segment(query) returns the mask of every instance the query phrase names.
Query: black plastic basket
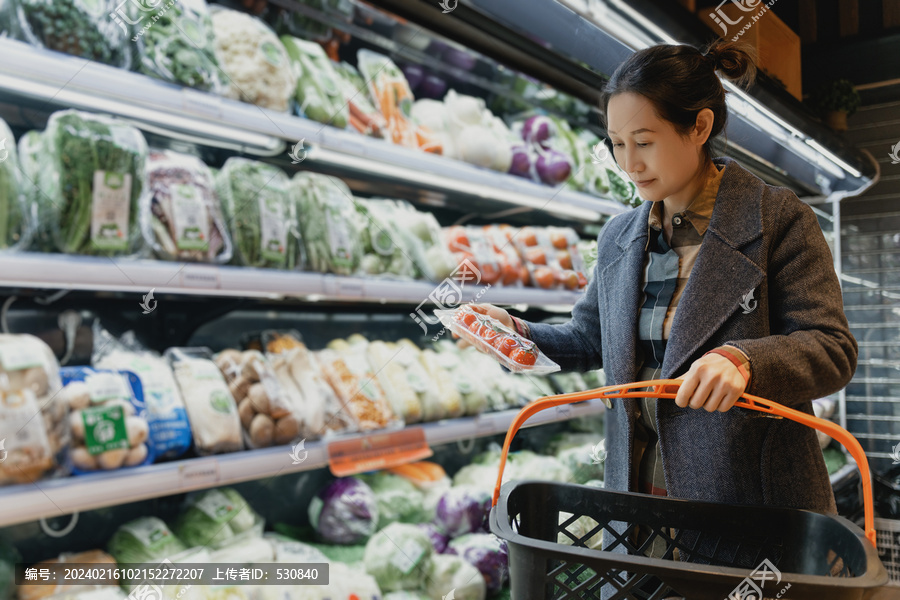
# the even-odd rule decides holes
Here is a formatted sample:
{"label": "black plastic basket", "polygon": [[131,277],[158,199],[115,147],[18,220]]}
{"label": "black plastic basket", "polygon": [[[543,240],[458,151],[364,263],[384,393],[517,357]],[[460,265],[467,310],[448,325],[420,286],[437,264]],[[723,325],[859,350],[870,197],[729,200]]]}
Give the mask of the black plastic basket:
{"label": "black plastic basket", "polygon": [[[824,431],[850,449],[862,473],[866,522],[865,533],[845,518],[802,510],[693,501],[606,490],[580,485],[521,480],[500,486],[508,448],[521,423],[540,410],[589,398],[616,397],[674,398],[679,381],[659,380],[540,399],[522,410],[510,427],[504,446],[490,523],[492,532],[508,542],[512,600],[572,600],[576,599],[659,600],[675,596],[699,600],[782,598],[792,600],[861,599],[864,590],[885,585],[889,579],[876,550],[870,479],[865,455],[854,437],[837,425],[747,394],[736,406],[780,415]],[[666,547],[662,558],[649,558],[643,554],[655,542]],[[602,532],[602,550],[587,547]],[[636,542],[638,528],[642,533],[640,546]],[[561,536],[572,544],[559,543]],[[647,386],[659,386],[648,393]]]}

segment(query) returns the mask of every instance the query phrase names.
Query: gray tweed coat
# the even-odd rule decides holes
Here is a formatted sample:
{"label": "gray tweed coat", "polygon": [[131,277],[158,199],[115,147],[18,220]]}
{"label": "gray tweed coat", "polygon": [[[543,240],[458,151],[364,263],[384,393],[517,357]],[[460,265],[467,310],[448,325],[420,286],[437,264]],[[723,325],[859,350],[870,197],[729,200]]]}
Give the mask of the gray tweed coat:
{"label": "gray tweed coat", "polygon": [[[741,348],[750,359],[752,376],[748,392],[812,414],[811,400],[837,391],[847,384],[855,370],[858,349],[843,312],[841,292],[829,250],[813,211],[789,190],[768,185],[730,159],[719,158],[725,168],[711,221],[673,322],[661,375],[667,379],[683,375],[694,361],[713,348],[728,343]],[[657,419],[667,491],[673,497],[743,504],[771,505],[835,513],[835,502],[814,430],[785,419],[774,419],[752,410],[738,409],[716,413],[677,407],[672,400],[659,400]],[[598,258],[593,280],[573,310],[572,319],[564,325],[530,324],[532,337],[541,350],[565,369],[583,371],[603,367],[609,385],[635,382],[638,313],[650,201],[610,220],[598,236]],[[637,404],[633,399],[618,399],[607,416],[606,488],[629,491],[632,440]]]}

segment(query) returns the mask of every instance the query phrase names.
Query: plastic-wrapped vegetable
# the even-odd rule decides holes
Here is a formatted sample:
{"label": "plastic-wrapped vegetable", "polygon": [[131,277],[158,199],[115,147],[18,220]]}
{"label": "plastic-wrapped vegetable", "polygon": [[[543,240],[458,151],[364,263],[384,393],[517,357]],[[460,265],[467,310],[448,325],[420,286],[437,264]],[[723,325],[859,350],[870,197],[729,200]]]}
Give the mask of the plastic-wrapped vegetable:
{"label": "plastic-wrapped vegetable", "polygon": [[455,418],[461,416],[464,411],[461,396],[450,375],[442,366],[436,352],[430,349],[423,349],[420,355],[420,360],[431,380],[435,382],[438,390],[441,407],[441,418]]}
{"label": "plastic-wrapped vegetable", "polygon": [[297,81],[295,96],[299,114],[321,123],[328,124],[341,129],[347,128],[349,111],[343,97],[337,75],[331,63],[320,45],[290,36],[281,36],[281,40],[290,59]]}
{"label": "plastic-wrapped vegetable", "polygon": [[349,124],[359,133],[376,137],[382,137],[385,126],[384,118],[373,104],[369,96],[369,91],[365,82],[355,67],[345,62],[333,64],[343,98],[342,99],[349,109]]}
{"label": "plastic-wrapped vegetable", "polygon": [[352,193],[349,188],[341,179],[299,171],[291,180],[290,187],[298,207],[299,220],[311,268],[319,272],[346,275],[354,274],[359,266],[363,252],[360,241],[361,233],[358,228]]}
{"label": "plastic-wrapped vegetable", "polygon": [[446,553],[458,555],[477,568],[484,578],[488,594],[495,594],[500,590],[508,578],[509,573],[508,562],[508,554],[506,542],[489,533],[473,533],[451,540]]}
{"label": "plastic-wrapped vegetable", "polygon": [[[68,597],[72,592],[114,588],[118,589],[117,578],[112,571],[109,583],[102,583],[94,584],[88,581],[69,583],[58,583],[54,585],[27,585],[19,586],[17,590],[19,600],[40,600],[50,597],[64,594]],[[64,552],[56,558],[41,561],[31,566],[38,569],[68,564],[95,565],[99,568],[108,568],[115,569],[116,565],[115,559],[107,553],[96,549],[75,553]],[[2,573],[3,565],[4,545],[0,543],[0,600],[9,600],[14,596],[7,596],[4,592],[3,577]],[[20,558],[16,562],[22,562]]]}
{"label": "plastic-wrapped vegetable", "polygon": [[379,518],[377,501],[371,488],[357,478],[350,477],[335,480],[322,489],[310,503],[308,509],[310,522],[321,540],[335,544],[352,545],[367,540],[376,530],[376,526]]}
{"label": "plastic-wrapped vegetable", "polygon": [[4,120],[0,119],[0,156],[3,160],[0,164],[0,248],[23,249],[27,243],[31,225],[27,216],[24,195],[25,186],[21,175],[16,144],[12,133]]}
{"label": "plastic-wrapped vegetable", "polygon": [[118,340],[96,323],[94,327],[94,351],[91,364],[100,369],[122,369],[134,372],[141,380],[150,431],[149,442],[157,458],[174,458],[183,454],[191,445],[191,432],[185,407],[171,369],[163,358],[142,346],[136,339],[133,332],[127,332]]}
{"label": "plastic-wrapped vegetable", "polygon": [[132,126],[105,116],[67,110],[51,114],[44,136],[45,161],[41,167],[48,170],[47,182],[53,182],[49,189],[42,187],[42,192],[47,194],[52,231],[57,249],[65,253],[105,255],[124,255],[136,250],[141,238],[138,223],[139,199],[143,191],[147,147],[141,132]]}
{"label": "plastic-wrapped vegetable", "polygon": [[149,439],[150,429],[142,384],[137,375],[128,371],[96,370],[85,367],[66,367],[60,370],[64,387],[60,394],[69,407],[73,446],[69,452],[75,474],[103,470],[110,470],[151,464],[155,458],[155,447]]}
{"label": "plastic-wrapped vegetable", "polygon": [[434,522],[438,530],[453,538],[469,533],[477,532],[486,530],[486,525],[491,506],[491,496],[483,490],[476,487],[466,486],[455,486],[446,491],[438,502]]}
{"label": "plastic-wrapped vegetable", "polygon": [[411,256],[417,250],[407,246],[404,237],[399,231],[393,220],[393,214],[389,200],[375,199],[359,199],[354,202],[359,219],[359,227],[364,255],[361,261],[361,271],[367,275],[381,275],[416,278],[416,268]]}
{"label": "plastic-wrapped vegetable", "polygon": [[391,218],[420,274],[430,281],[439,282],[452,275],[457,264],[443,240],[441,228],[433,214],[417,210],[408,202],[400,200],[392,200],[388,205],[391,210]]}
{"label": "plastic-wrapped vegetable", "polygon": [[50,252],[55,250],[50,224],[52,220],[52,205],[47,194],[54,186],[46,180],[49,174],[42,164],[45,159],[44,140],[42,132],[36,130],[32,130],[23,135],[18,141],[18,156],[20,167],[19,177],[25,201],[25,210],[32,222],[32,228],[28,249]]}
{"label": "plastic-wrapped vegetable", "polygon": [[[16,10],[14,29],[18,37],[32,45],[50,49],[123,68],[130,68],[132,61],[132,49],[128,39],[130,35],[119,11],[124,4],[115,0],[98,0],[94,1],[80,0],[11,0]],[[126,17],[133,21],[137,14],[128,3],[126,7]]]}
{"label": "plastic-wrapped vegetable", "polygon": [[417,347],[413,342],[407,339],[403,339],[396,343],[398,350],[395,354],[394,360],[405,369],[407,380],[411,388],[417,395],[422,408],[422,421],[429,421],[439,420],[444,417],[444,409],[441,392],[438,388],[436,383],[430,376],[421,359],[422,350]]}
{"label": "plastic-wrapped vegetable", "polygon": [[365,354],[365,345],[351,346],[347,344],[333,341],[326,350],[319,351],[316,355],[324,375],[341,400],[341,404],[353,417],[360,431],[365,431],[399,425],[403,422],[394,415],[383,389],[378,382]]}
{"label": "plastic-wrapped vegetable", "polygon": [[560,289],[577,290],[586,287],[587,279],[581,255],[576,247],[579,240],[577,233],[570,228],[556,227],[525,227],[513,239],[531,276],[532,286],[547,289]]}
{"label": "plastic-wrapped vegetable", "polygon": [[232,244],[215,190],[214,180],[205,164],[193,156],[166,151],[162,152],[151,152],[149,156],[146,188],[148,193],[143,196],[141,208],[141,227],[144,239],[158,257],[169,260],[204,262],[226,264],[232,257]]}
{"label": "plastic-wrapped vegetable", "polygon": [[240,494],[231,488],[225,487],[205,491],[190,499],[185,507],[171,527],[180,540],[189,546],[204,546],[212,548],[219,548],[237,541],[246,542],[248,539],[261,536],[264,525],[263,519],[251,508]]}
{"label": "plastic-wrapped vegetable", "polygon": [[235,157],[228,159],[216,177],[216,188],[231,227],[235,258],[238,263],[245,266],[274,268],[291,270],[303,267],[302,239],[297,225],[295,207],[288,189],[288,177],[277,167],[256,161]]}
{"label": "plastic-wrapped vegetable", "polygon": [[0,377],[5,383],[0,403],[0,440],[6,439],[4,461],[0,462],[0,485],[8,483],[30,483],[44,476],[65,474],[70,436],[67,405],[59,395],[61,384],[57,359],[49,347],[38,338],[28,335],[1,334],[0,339]]}
{"label": "plastic-wrapped vegetable", "polygon": [[411,386],[404,367],[394,359],[399,349],[395,344],[389,344],[382,341],[374,341],[368,344],[366,351],[370,365],[374,369],[379,382],[385,391],[395,414],[402,417],[406,424],[416,423],[422,420],[422,405],[416,392]]}
{"label": "plastic-wrapped vegetable", "polygon": [[215,36],[215,48],[222,67],[230,80],[230,95],[238,94],[241,100],[261,107],[284,112],[289,109],[289,102],[295,91],[296,79],[286,51],[272,30],[261,20],[240,12],[224,9],[213,10],[212,18]]}
{"label": "plastic-wrapped vegetable", "polygon": [[424,508],[424,495],[405,477],[382,471],[360,476],[360,479],[370,487],[375,495],[378,507],[378,530],[393,522],[416,523],[427,520]]}
{"label": "plastic-wrapped vegetable", "polygon": [[140,64],[139,69],[144,74],[195,89],[216,93],[224,93],[226,86],[215,50],[215,36],[209,11],[204,0],[179,0],[159,7],[143,15],[143,19],[134,28],[152,22],[152,26],[145,30],[137,39]]}
{"label": "plastic-wrapped vegetable", "polygon": [[218,353],[214,359],[225,378],[232,396],[237,404],[244,432],[245,445],[250,448],[259,448],[287,444],[299,439],[301,431],[301,419],[296,410],[294,400],[286,391],[268,361],[259,351],[249,350],[242,352],[231,348]]}
{"label": "plastic-wrapped vegetable", "polygon": [[[162,520],[156,517],[148,516],[133,520],[119,527],[110,539],[107,545],[107,549],[120,565],[125,564],[157,563],[174,556],[186,550],[185,545],[172,532]],[[137,581],[126,580],[126,589],[130,589]]]}
{"label": "plastic-wrapped vegetable", "polygon": [[456,345],[448,340],[444,340],[435,345],[438,351],[437,358],[439,364],[449,375],[461,397],[463,409],[463,414],[470,416],[478,415],[488,408],[488,384],[480,378],[478,372],[471,369],[468,361],[463,359],[463,354],[478,353],[474,347],[461,352]]}
{"label": "plastic-wrapped vegetable", "polygon": [[413,590],[420,589],[425,580],[428,562],[433,553],[432,544],[423,531],[415,525],[399,523],[393,523],[373,535],[367,543],[364,560],[366,571],[374,577],[382,591]]}
{"label": "plastic-wrapped vegetable", "polygon": [[172,367],[188,412],[195,446],[198,453],[209,454],[229,452],[243,449],[241,423],[237,406],[220,371],[212,359],[212,352],[206,348],[169,348],[165,355]]}
{"label": "plastic-wrapped vegetable", "polygon": [[485,580],[481,573],[476,568],[463,558],[453,555],[433,555],[429,563],[426,578],[426,586],[428,598],[445,598],[448,590],[453,590],[455,600],[484,600],[486,596]]}

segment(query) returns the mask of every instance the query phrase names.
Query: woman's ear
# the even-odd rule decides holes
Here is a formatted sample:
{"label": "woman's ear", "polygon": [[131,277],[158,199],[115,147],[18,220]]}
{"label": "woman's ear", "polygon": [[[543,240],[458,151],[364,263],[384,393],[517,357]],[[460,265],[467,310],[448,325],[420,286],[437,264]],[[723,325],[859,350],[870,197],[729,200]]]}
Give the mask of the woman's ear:
{"label": "woman's ear", "polygon": [[691,133],[694,143],[701,146],[706,143],[710,136],[714,122],[714,114],[712,110],[708,108],[701,109],[697,116],[695,126]]}

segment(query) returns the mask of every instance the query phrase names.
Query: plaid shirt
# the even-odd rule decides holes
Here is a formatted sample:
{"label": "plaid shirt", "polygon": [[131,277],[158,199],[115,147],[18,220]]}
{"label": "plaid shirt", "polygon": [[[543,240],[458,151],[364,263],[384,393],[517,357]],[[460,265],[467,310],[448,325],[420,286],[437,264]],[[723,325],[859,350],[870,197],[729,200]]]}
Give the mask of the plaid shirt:
{"label": "plaid shirt", "polygon": [[[672,216],[672,235],[670,241],[665,239],[663,227],[663,205],[660,201],[652,206],[649,216],[644,276],[644,300],[641,307],[638,326],[639,354],[642,364],[638,378],[643,381],[659,378],[674,316],[697,257],[712,214],[722,174],[719,170],[687,209]],[[640,414],[635,426],[633,461],[633,472],[637,479],[637,490],[644,493],[663,496],[667,495],[662,459],[658,442],[656,416],[656,398],[641,399]],[[739,349],[728,346],[721,347],[738,358],[749,374],[749,360]]]}

